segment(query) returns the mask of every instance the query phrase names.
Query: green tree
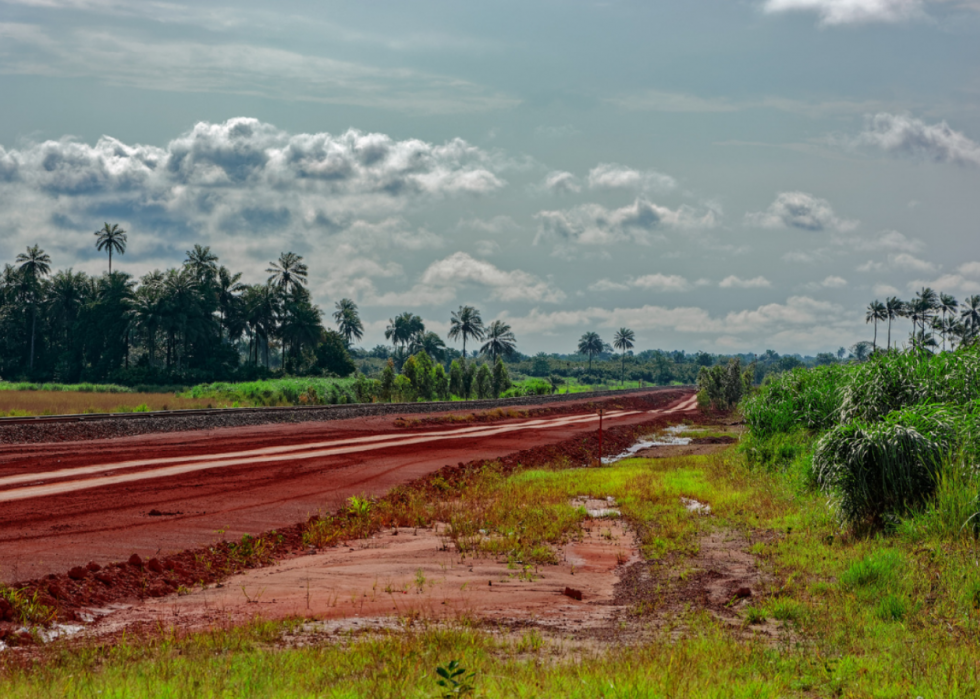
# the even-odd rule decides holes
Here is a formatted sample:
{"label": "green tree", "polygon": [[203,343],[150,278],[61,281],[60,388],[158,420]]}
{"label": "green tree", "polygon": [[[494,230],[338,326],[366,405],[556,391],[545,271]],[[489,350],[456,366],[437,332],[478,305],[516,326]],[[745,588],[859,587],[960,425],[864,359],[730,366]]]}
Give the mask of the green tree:
{"label": "green tree", "polygon": [[891,341],[890,341],[892,321],[897,318],[902,317],[904,313],[905,303],[893,295],[887,299],[885,303],[888,325],[887,344],[887,348],[891,350]]}
{"label": "green tree", "polygon": [[360,340],[363,336],[363,324],[360,318],[357,305],[350,298],[343,298],[335,304],[335,310],[333,317],[337,324],[340,332],[344,337],[349,347],[355,339]]}
{"label": "green tree", "polygon": [[464,364],[462,368],[462,397],[468,399],[473,396],[474,384],[476,369],[475,365],[472,363]]}
{"label": "green tree", "polygon": [[464,398],[468,397],[464,393],[464,389],[463,372],[459,362],[453,360],[450,365],[449,382],[449,390],[451,394]]}
{"label": "green tree", "polygon": [[874,338],[872,344],[872,352],[876,350],[877,324],[880,321],[886,321],[888,318],[888,312],[886,306],[877,300],[875,300],[867,306],[866,315],[866,323],[874,323]]}
{"label": "green tree", "polygon": [[289,291],[307,285],[308,270],[307,265],[302,262],[303,257],[292,252],[283,252],[280,256],[278,261],[270,262],[270,266],[265,271],[270,274],[267,282],[281,292]]}
{"label": "green tree", "polygon": [[109,263],[108,268],[109,274],[112,274],[112,256],[114,252],[121,255],[125,253],[127,242],[127,232],[120,228],[118,224],[109,224],[105,222],[103,228],[94,232],[94,234],[97,238],[96,246],[98,251],[107,251]]}
{"label": "green tree", "polygon": [[618,330],[614,336],[613,346],[622,352],[621,383],[625,382],[625,361],[627,351],[633,349],[635,340],[635,334],[631,329],[623,327]]}
{"label": "green tree", "polygon": [[501,357],[497,357],[493,367],[492,385],[493,397],[498,397],[504,392],[511,388],[512,384],[506,366]]}
{"label": "green tree", "polygon": [[968,339],[975,338],[980,330],[980,295],[974,295],[967,298],[962,305],[960,312],[960,317],[963,323],[964,327],[968,329],[967,336]]}
{"label": "green tree", "polygon": [[407,312],[403,312],[394,318],[389,320],[389,324],[386,328],[385,333],[385,338],[391,341],[393,345],[405,348],[411,341],[414,336],[424,332],[424,324],[420,316]]}
{"label": "green tree", "polygon": [[477,398],[482,399],[487,399],[492,397],[493,385],[493,379],[492,374],[487,364],[481,363],[476,373],[474,381]]}
{"label": "green tree", "polygon": [[438,334],[432,331],[416,332],[411,338],[409,342],[409,351],[413,353],[425,352],[433,359],[440,362],[444,360],[446,355],[446,347],[445,343]]}
{"label": "green tree", "polygon": [[480,340],[484,337],[484,328],[480,312],[472,306],[462,304],[457,311],[451,313],[450,329],[448,335],[451,340],[462,339],[462,358],[465,366],[466,352],[466,342],[468,338]]}
{"label": "green tree", "polygon": [[35,342],[38,307],[40,303],[42,294],[41,283],[44,277],[50,274],[50,267],[51,259],[37,244],[27,248],[27,252],[18,254],[16,260],[26,285],[31,311],[31,326],[29,360],[29,368],[33,372],[35,349]]}
{"label": "green tree", "polygon": [[938,308],[941,314],[941,320],[940,331],[942,335],[942,351],[945,351],[948,330],[952,328],[947,327],[947,315],[955,316],[959,305],[956,299],[951,294],[939,293]]}
{"label": "green tree", "polygon": [[450,380],[442,364],[436,364],[433,371],[433,390],[438,400],[442,401],[446,401],[450,399]]}
{"label": "green tree", "polygon": [[382,400],[386,402],[391,402],[393,398],[394,384],[396,377],[393,360],[389,358],[382,372],[380,382],[380,395]]}
{"label": "green tree", "polygon": [[322,331],[322,335],[315,351],[317,369],[341,377],[348,376],[356,371],[356,365],[348,353],[345,339],[338,332],[331,330]]}
{"label": "green tree", "polygon": [[480,348],[480,352],[491,357],[491,362],[495,365],[498,358],[512,355],[516,350],[516,337],[512,331],[511,326],[500,320],[494,320],[485,330],[485,344]]}
{"label": "green tree", "polygon": [[579,353],[588,356],[589,366],[589,372],[591,375],[592,363],[592,359],[603,352],[605,345],[598,334],[590,331],[583,334],[579,341],[577,348]]}
{"label": "green tree", "polygon": [[743,370],[739,358],[731,358],[726,365],[719,364],[712,367],[702,367],[699,372],[697,381],[698,389],[698,402],[703,408],[712,407],[721,410],[729,410],[738,404],[742,397],[750,391],[753,372],[751,368]]}

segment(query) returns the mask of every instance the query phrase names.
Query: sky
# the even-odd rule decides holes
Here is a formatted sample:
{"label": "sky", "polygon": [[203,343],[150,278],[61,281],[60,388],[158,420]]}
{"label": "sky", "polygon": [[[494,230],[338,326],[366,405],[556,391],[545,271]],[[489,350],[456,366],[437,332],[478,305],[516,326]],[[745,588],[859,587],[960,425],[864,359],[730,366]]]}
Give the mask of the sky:
{"label": "sky", "polygon": [[268,263],[287,250],[304,256],[314,299],[328,313],[340,297],[355,299],[365,324],[364,346],[381,343],[388,319],[405,310],[419,314],[429,328],[445,334],[451,311],[466,303],[513,326],[521,352],[572,352],[581,334],[595,330],[606,342],[623,325],[637,333],[636,349],[814,354],[872,338],[864,311],[870,300],[910,296],[925,285],[961,298],[980,292],[980,0],[531,0],[472,3],[444,0],[341,2],[326,0],[142,2],[119,0],[0,0],[0,263],[38,243],[56,266],[100,274],[108,265],[92,234],[106,222],[122,225],[130,246],[114,267],[137,276],[180,263],[194,244],[206,245],[250,283],[264,282]]}

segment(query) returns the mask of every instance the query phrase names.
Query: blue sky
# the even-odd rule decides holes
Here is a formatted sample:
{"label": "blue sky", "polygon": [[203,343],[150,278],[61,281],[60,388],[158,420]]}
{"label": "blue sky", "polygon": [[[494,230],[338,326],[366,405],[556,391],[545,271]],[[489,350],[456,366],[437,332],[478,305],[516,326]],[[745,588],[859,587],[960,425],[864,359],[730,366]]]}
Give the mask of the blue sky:
{"label": "blue sky", "polygon": [[307,258],[315,299],[326,308],[345,295],[360,303],[369,345],[382,341],[386,319],[405,309],[420,314],[432,329],[445,331],[450,311],[465,302],[513,325],[523,351],[570,351],[583,331],[596,330],[607,339],[623,324],[636,330],[639,348],[816,353],[869,338],[862,311],[873,298],[907,297],[924,284],[961,297],[980,292],[980,2],[973,0],[690,0],[686,2],[242,2],[124,2],[117,0],[0,0],[0,259],[7,261],[35,241],[50,252],[56,265],[97,273],[105,268],[91,233],[109,220],[130,231],[130,248],[118,264],[135,275],[179,263],[193,243],[205,244],[253,283],[279,251],[294,250]]}

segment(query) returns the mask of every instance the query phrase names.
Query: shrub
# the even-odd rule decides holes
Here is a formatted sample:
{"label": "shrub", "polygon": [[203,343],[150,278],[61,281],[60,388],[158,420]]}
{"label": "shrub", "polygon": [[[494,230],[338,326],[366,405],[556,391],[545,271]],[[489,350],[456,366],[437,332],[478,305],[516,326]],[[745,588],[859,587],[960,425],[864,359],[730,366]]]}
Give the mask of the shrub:
{"label": "shrub", "polygon": [[847,524],[878,526],[886,515],[902,514],[920,505],[934,493],[943,464],[959,441],[962,430],[952,412],[941,406],[923,406],[891,413],[885,421],[870,424],[857,421],[838,426],[825,435],[816,445],[813,464],[818,483],[837,496],[841,519]]}
{"label": "shrub", "polygon": [[828,365],[812,369],[800,368],[778,375],[770,374],[761,388],[743,400],[741,407],[745,420],[755,435],[765,437],[780,433],[786,433],[801,429],[819,431],[833,427],[837,420],[841,402],[841,388],[848,378],[847,368],[839,365]]}
{"label": "shrub", "polygon": [[713,367],[702,367],[698,375],[698,403],[703,407],[710,406],[719,410],[729,410],[739,403],[744,395],[748,393],[751,388],[752,377],[754,373],[752,369],[742,370],[740,359],[732,357],[726,365],[717,365]]}

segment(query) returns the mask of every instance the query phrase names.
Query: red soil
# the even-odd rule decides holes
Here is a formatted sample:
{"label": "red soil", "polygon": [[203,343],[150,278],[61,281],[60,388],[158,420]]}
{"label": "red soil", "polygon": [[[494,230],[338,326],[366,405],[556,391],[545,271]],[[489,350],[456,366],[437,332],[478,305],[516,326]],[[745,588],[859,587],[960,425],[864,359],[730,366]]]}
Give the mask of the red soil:
{"label": "red soil", "polygon": [[[468,464],[500,459],[506,464],[536,465],[563,456],[582,462],[590,459],[597,450],[596,421],[576,422],[561,418],[539,429],[517,428],[530,420],[555,420],[554,415],[588,416],[595,405],[586,401],[535,412],[532,418],[507,419],[481,425],[453,424],[420,425],[409,429],[396,427],[391,417],[151,435],[110,440],[7,447],[0,457],[0,479],[35,473],[39,482],[54,470],[148,459],[169,459],[380,436],[387,440],[404,440],[457,429],[484,429],[461,439],[436,439],[414,444],[393,444],[372,450],[306,458],[301,450],[291,459],[265,464],[246,463],[5,502],[0,507],[0,581],[32,580],[26,589],[39,591],[64,619],[74,617],[73,610],[135,597],[162,596],[182,585],[218,579],[242,566],[229,561],[230,546],[221,539],[239,540],[242,535],[278,530],[283,537],[276,555],[286,555],[300,549],[302,525],[312,514],[337,510],[351,494],[381,496],[393,487],[439,472],[448,481]],[[670,390],[603,401],[606,410],[640,411],[605,419],[605,453],[613,453],[633,443],[639,425],[662,425],[683,415],[673,408],[690,405],[690,390]],[[27,482],[0,486],[0,497],[31,485]],[[91,561],[128,561],[134,552],[140,559],[100,567]],[[131,467],[121,473],[138,473],[143,467]]]}

